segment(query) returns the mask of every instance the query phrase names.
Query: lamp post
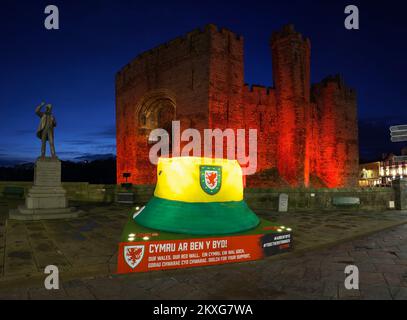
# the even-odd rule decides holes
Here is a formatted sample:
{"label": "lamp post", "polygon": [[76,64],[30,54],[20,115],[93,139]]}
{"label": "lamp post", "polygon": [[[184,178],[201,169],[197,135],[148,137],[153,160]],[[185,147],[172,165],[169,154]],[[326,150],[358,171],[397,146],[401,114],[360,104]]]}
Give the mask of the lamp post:
{"label": "lamp post", "polygon": [[132,188],[133,184],[128,182],[128,178],[132,177],[131,176],[131,173],[126,172],[122,174],[122,177],[126,179],[126,182],[121,184],[121,187],[125,189],[125,191],[121,191],[119,190],[116,195],[116,201],[117,203],[128,204],[133,204],[134,202],[134,192],[132,192]]}
{"label": "lamp post", "polygon": [[131,173],[126,172],[122,174],[123,178],[127,179],[126,180],[126,182],[124,183],[122,183],[122,187],[123,187],[128,190],[131,189],[132,185],[132,183],[128,183],[128,178],[132,177],[131,176]]}

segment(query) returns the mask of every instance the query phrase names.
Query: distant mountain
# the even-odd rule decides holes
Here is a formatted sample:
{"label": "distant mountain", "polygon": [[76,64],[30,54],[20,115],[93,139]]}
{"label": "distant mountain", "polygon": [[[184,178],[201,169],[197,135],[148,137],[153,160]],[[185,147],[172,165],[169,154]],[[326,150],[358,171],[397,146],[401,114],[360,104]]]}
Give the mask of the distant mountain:
{"label": "distant mountain", "polygon": [[87,154],[77,157],[74,158],[74,161],[89,161],[102,160],[106,160],[115,159],[116,157],[116,155],[112,154]]}
{"label": "distant mountain", "polygon": [[[77,161],[62,161],[62,182],[87,182],[95,184],[116,184],[116,161],[114,155],[108,154],[104,155],[91,155],[78,157]],[[26,163],[28,162],[15,165],[11,164],[8,166],[0,166],[0,181],[33,181],[34,171],[34,163]]]}
{"label": "distant mountain", "polygon": [[0,167],[8,167],[23,166],[29,164],[33,164],[30,162],[26,159],[18,159],[4,158],[0,158]]}
{"label": "distant mountain", "polygon": [[24,163],[15,165],[14,168],[25,170],[29,170],[34,168],[35,164],[34,162],[27,162],[29,163]]}
{"label": "distant mountain", "polygon": [[[0,167],[24,167],[24,166],[28,168],[33,167],[35,162],[35,159],[25,159],[11,158],[1,157],[0,155]],[[91,162],[97,160],[105,160],[116,159],[116,155],[114,154],[108,153],[110,154],[85,154],[74,158],[68,159],[60,159],[63,161],[84,162],[83,161]]]}

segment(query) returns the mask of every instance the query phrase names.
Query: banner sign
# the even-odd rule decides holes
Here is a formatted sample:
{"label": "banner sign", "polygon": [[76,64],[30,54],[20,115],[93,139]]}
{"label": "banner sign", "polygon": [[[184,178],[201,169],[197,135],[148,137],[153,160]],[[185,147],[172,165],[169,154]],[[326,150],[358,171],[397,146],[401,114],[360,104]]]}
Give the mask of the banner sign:
{"label": "banner sign", "polygon": [[268,234],[264,235],[261,239],[261,245],[263,249],[263,252],[265,256],[270,256],[282,253],[290,249],[291,249],[292,243],[292,237],[290,233],[281,233],[279,234]]}
{"label": "banner sign", "polygon": [[290,233],[282,233],[276,234],[263,234],[240,236],[232,236],[211,238],[191,239],[169,240],[136,242],[123,242],[119,244],[118,263],[118,273],[130,273],[204,266],[251,261],[261,259],[268,256],[284,252],[291,249],[292,238]]}

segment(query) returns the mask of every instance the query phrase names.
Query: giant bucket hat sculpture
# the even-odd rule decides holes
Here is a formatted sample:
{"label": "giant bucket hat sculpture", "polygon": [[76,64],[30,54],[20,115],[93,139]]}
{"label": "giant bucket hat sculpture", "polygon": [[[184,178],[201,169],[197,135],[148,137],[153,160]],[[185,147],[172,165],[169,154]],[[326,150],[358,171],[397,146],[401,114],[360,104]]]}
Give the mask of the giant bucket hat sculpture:
{"label": "giant bucket hat sculpture", "polygon": [[179,157],[177,158],[160,158],[157,167],[157,183],[153,197],[146,206],[139,213],[134,216],[136,223],[148,228],[168,232],[196,235],[212,235],[231,234],[246,231],[254,228],[260,223],[259,219],[249,208],[243,198],[243,187],[242,170],[238,162],[233,160],[191,157]]}

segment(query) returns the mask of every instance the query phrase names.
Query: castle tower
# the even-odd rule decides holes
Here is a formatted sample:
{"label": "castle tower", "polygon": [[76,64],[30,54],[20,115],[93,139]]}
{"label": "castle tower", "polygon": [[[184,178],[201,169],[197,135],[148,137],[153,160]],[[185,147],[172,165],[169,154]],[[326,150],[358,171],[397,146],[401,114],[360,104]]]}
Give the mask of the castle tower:
{"label": "castle tower", "polygon": [[[257,130],[256,174],[247,178],[247,185],[253,187],[304,187],[308,186],[338,188],[356,185],[358,174],[358,137],[356,93],[345,85],[339,77],[330,77],[310,88],[310,41],[305,38],[290,25],[273,34],[270,42],[272,53],[274,88],[269,88],[259,85],[248,86],[244,82],[244,38],[229,30],[208,24],[204,29],[195,30],[141,54],[119,71],[116,78],[117,166],[117,182],[121,183],[127,181],[138,185],[155,184],[156,168],[149,160],[149,151],[156,141],[149,135],[154,129],[161,128],[167,130],[175,141],[180,140],[180,133],[172,132],[171,123],[175,120],[180,122],[181,132],[190,127],[202,132],[206,128],[232,131],[246,129],[245,150],[247,158],[249,148],[247,132],[251,129]],[[173,149],[181,149],[188,141],[172,145],[172,155],[178,155]],[[224,146],[229,137],[225,133],[223,141],[214,143]],[[225,151],[223,157],[230,156]]]}
{"label": "castle tower", "polygon": [[321,179],[328,188],[340,188],[344,187],[357,186],[358,178],[359,162],[357,112],[357,99],[355,91],[347,87],[339,75],[327,77],[320,83],[313,85],[312,92],[312,97],[316,105],[316,116],[313,122],[315,137],[315,161],[312,169],[313,173]]}
{"label": "castle tower", "polygon": [[271,41],[274,85],[276,90],[277,110],[277,114],[279,121],[278,127],[277,166],[280,176],[286,180],[291,186],[296,187],[308,186],[309,182],[309,143],[310,145],[309,136],[310,126],[308,120],[310,116],[310,41],[297,32],[292,25],[286,25],[280,32],[273,33]]}
{"label": "castle tower", "polygon": [[[155,166],[150,162],[149,153],[151,147],[155,141],[150,141],[150,134],[154,129],[162,128],[171,133],[171,121],[180,121],[181,131],[187,128],[194,128],[199,129],[208,128],[209,100],[209,78],[212,29],[209,27],[203,30],[199,29],[195,30],[141,54],[120,70],[116,77],[116,109],[117,153],[117,183],[128,182],[141,185],[154,184],[156,179]],[[123,177],[125,173],[131,174],[128,180]],[[179,140],[179,137],[173,136],[174,140]]]}

